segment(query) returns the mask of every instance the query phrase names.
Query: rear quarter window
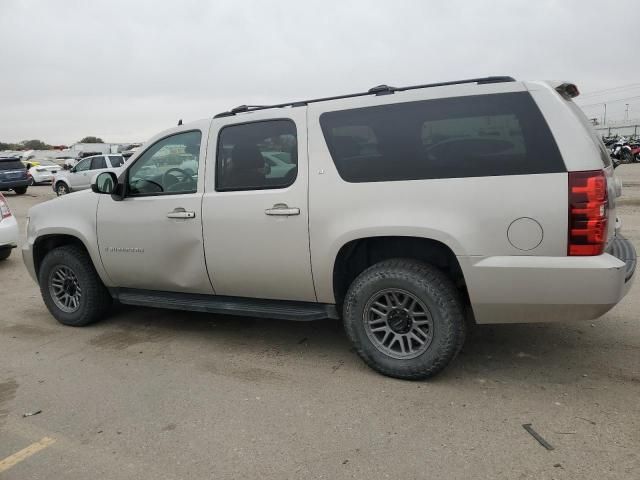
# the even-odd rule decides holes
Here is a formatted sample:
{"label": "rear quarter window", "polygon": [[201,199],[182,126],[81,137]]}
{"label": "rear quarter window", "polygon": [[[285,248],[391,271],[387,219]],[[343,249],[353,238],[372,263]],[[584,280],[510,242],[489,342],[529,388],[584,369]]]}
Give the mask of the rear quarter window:
{"label": "rear quarter window", "polygon": [[544,118],[528,92],[458,97],[387,105],[323,113],[320,118],[321,127],[330,152],[340,176],[348,182],[362,182],[512,175],[561,172],[566,171],[562,158]]}

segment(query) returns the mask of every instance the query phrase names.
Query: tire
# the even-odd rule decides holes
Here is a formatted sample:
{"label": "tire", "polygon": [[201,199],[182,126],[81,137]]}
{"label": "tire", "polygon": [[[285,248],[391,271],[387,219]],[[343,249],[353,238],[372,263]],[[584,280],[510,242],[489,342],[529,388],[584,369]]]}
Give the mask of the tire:
{"label": "tire", "polygon": [[0,248],[0,261],[2,261],[8,259],[11,253],[12,249],[13,248],[9,248],[5,247],[6,248]]}
{"label": "tire", "polygon": [[[74,245],[65,245],[52,250],[46,255],[41,264],[38,277],[42,297],[50,313],[62,324],[72,326],[83,326],[97,321],[103,317],[109,309],[112,299],[108,291],[100,279],[87,252],[81,247]],[[75,301],[65,306],[68,298],[60,299],[60,294],[74,296]],[[56,294],[56,282],[60,293]],[[61,281],[61,275],[65,278]]]}
{"label": "tire", "polygon": [[55,189],[57,196],[61,196],[69,193],[69,187],[63,182],[58,182],[56,185],[56,189]]}
{"label": "tire", "polygon": [[[358,354],[369,367],[386,376],[410,380],[419,380],[431,377],[443,370],[456,356],[464,344],[466,326],[463,303],[460,294],[446,275],[431,265],[408,259],[394,259],[381,262],[367,269],[354,280],[347,292],[343,308],[343,319],[346,332]],[[401,307],[391,308],[389,299],[394,295],[405,303]],[[385,340],[388,334],[395,335],[394,339],[385,347]],[[425,346],[406,336],[413,334],[416,339],[423,339]],[[387,330],[373,333],[372,328],[380,329],[381,324]],[[386,314],[372,313],[371,308]],[[404,324],[408,316],[410,327]],[[409,314],[410,309],[416,316]],[[405,340],[396,338],[404,336]]]}
{"label": "tire", "polygon": [[19,187],[13,189],[15,194],[18,195],[22,195],[26,193],[28,187]]}
{"label": "tire", "polygon": [[633,162],[633,156],[630,151],[625,150],[620,154],[621,162],[621,163],[628,164]]}

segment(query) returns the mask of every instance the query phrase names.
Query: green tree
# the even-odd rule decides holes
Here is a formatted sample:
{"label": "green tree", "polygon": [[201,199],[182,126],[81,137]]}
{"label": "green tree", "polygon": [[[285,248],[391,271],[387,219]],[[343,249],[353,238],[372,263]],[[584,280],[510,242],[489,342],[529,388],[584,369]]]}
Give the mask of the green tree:
{"label": "green tree", "polygon": [[79,141],[81,142],[79,143],[104,143],[102,139],[98,137],[92,136],[88,136]]}
{"label": "green tree", "polygon": [[51,147],[40,140],[35,139],[33,140],[25,140],[21,142],[21,146],[26,149],[29,150],[46,150],[51,148]]}

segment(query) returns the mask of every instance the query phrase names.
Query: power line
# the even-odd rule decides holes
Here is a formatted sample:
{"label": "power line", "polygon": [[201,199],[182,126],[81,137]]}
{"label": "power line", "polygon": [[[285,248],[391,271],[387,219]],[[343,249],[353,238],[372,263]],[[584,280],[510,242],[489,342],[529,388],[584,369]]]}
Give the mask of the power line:
{"label": "power line", "polygon": [[578,105],[582,108],[594,106],[599,106],[599,105],[615,103],[629,101],[629,100],[640,99],[640,95],[629,97],[619,99],[603,101],[595,103],[583,105]]}
{"label": "power line", "polygon": [[640,88],[640,83],[635,83],[627,85],[624,86],[614,87],[607,89],[599,90],[591,92],[587,92],[580,95],[581,98],[595,96],[599,96],[614,92],[619,93],[624,90]]}

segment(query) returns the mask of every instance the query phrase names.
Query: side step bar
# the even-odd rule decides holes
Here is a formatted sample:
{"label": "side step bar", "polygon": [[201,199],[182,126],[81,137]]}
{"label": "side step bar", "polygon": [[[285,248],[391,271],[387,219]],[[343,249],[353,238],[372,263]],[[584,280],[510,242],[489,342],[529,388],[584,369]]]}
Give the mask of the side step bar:
{"label": "side step bar", "polygon": [[178,310],[266,318],[300,321],[309,321],[330,318],[335,319],[339,318],[335,305],[310,302],[289,301],[197,294],[193,294],[120,288],[111,290],[112,296],[122,304]]}

